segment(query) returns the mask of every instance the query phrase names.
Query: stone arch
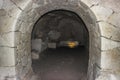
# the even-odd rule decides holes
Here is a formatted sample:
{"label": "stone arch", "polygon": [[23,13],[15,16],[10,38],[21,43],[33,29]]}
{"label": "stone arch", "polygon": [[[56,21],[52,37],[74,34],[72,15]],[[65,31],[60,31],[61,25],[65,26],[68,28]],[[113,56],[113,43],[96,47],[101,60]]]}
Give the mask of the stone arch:
{"label": "stone arch", "polygon": [[[93,68],[98,66],[95,65],[100,65],[100,60],[101,58],[100,53],[101,43],[100,32],[98,24],[96,23],[97,19],[96,18],[92,12],[84,3],[77,1],[67,1],[69,2],[63,1],[59,1],[49,2],[49,1],[45,3],[42,7],[40,6],[35,8],[31,8],[34,6],[30,6],[34,4],[39,5],[41,5],[37,3],[39,2],[35,3],[31,2],[33,1],[29,2],[29,5],[27,5],[23,12],[22,11],[17,21],[18,24],[17,25],[19,26],[15,26],[15,27],[20,34],[18,35],[24,35],[19,39],[23,41],[17,41],[19,42],[17,46],[17,47],[22,46],[21,47],[26,51],[23,51],[23,53],[27,53],[27,56],[22,56],[24,57],[28,57],[29,54],[30,56],[30,40],[31,36],[30,35],[33,28],[34,23],[41,17],[39,16],[41,16],[48,12],[53,10],[57,10],[61,9],[70,11],[74,12],[79,16],[80,16],[86,25],[87,28],[89,32],[90,38],[90,53],[89,58],[90,56],[89,65],[89,69],[88,74],[90,74],[89,77],[90,80],[93,80],[93,74],[95,74]],[[20,44],[20,42],[25,42],[24,45],[28,46],[28,49],[25,49],[25,47],[20,45],[24,43]],[[19,54],[20,54],[19,51],[20,49],[18,48],[17,52]],[[21,26],[19,23],[21,20]],[[21,36],[15,35],[16,36],[20,37]],[[30,57],[27,59],[31,59]],[[30,63],[27,64],[30,65]],[[17,74],[20,75],[20,73]],[[24,60],[23,58],[22,60]],[[30,67],[29,65],[28,67]],[[17,59],[17,56],[16,57]],[[27,69],[27,66],[26,67]]]}
{"label": "stone arch", "polygon": [[[102,74],[102,76],[105,76],[108,80],[109,75],[114,74],[119,74],[120,67],[119,62],[119,57],[116,58],[116,56],[119,56],[120,39],[118,34],[119,33],[119,24],[112,20],[118,20],[117,15],[118,17],[119,13],[115,13],[112,9],[103,7],[104,6],[98,5],[100,1],[96,2],[95,2],[84,0],[78,1],[80,0],[41,0],[31,0],[27,1],[21,2],[14,1],[10,2],[11,4],[9,5],[13,5],[11,9],[13,9],[12,12],[8,12],[12,15],[6,16],[5,17],[8,23],[12,21],[12,24],[6,25],[9,27],[1,28],[0,28],[2,36],[6,35],[5,36],[1,42],[1,48],[0,48],[3,53],[9,53],[5,50],[10,50],[12,56],[8,57],[8,56],[4,58],[10,58],[9,60],[12,58],[12,64],[10,60],[9,62],[8,60],[6,65],[5,60],[6,59],[1,58],[1,65],[2,67],[7,66],[14,66],[14,67],[10,69],[13,69],[15,74],[17,75],[17,79],[23,79],[28,74],[31,69],[31,46],[30,42],[31,38],[31,34],[33,27],[34,23],[44,14],[50,11],[55,10],[62,9],[75,12],[77,14],[81,17],[85,24],[89,32],[90,40],[89,51],[90,49],[89,58],[90,58],[89,63],[89,67],[88,76],[89,80],[93,80]],[[6,8],[2,10],[3,13],[7,13],[7,8]],[[3,41],[6,37],[12,41]],[[109,28],[112,29],[108,32],[104,30],[107,29]],[[102,14],[101,14],[103,10],[107,12]],[[5,26],[5,22],[1,22],[4,24],[1,26]],[[115,77],[117,80],[116,75],[111,76]],[[107,61],[104,59],[109,58]],[[111,65],[115,64],[115,66],[114,67]],[[112,58],[112,55],[114,55],[114,58]],[[118,63],[114,63],[115,60]],[[117,27],[118,31],[116,29],[116,25]],[[116,31],[117,33],[113,33]],[[109,61],[113,60],[113,62]],[[107,75],[105,74],[110,73]],[[13,16],[12,17],[12,18],[9,17]],[[111,31],[111,30],[113,30],[115,31]],[[10,37],[7,36],[12,36]],[[108,65],[105,64],[110,64]]]}

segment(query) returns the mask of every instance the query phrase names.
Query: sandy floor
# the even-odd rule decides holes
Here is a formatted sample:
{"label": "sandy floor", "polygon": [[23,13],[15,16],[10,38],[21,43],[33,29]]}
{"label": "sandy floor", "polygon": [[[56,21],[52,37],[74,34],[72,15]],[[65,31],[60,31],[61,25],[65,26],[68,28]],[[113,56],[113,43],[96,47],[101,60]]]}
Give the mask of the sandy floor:
{"label": "sandy floor", "polygon": [[35,72],[35,76],[37,76],[37,80],[86,80],[87,71],[88,63],[88,55],[84,48],[83,47],[79,47],[79,48],[72,49],[66,48],[58,48],[54,50],[52,49],[48,49],[42,53],[41,52],[41,56],[39,60],[34,60],[33,63],[33,71]]}

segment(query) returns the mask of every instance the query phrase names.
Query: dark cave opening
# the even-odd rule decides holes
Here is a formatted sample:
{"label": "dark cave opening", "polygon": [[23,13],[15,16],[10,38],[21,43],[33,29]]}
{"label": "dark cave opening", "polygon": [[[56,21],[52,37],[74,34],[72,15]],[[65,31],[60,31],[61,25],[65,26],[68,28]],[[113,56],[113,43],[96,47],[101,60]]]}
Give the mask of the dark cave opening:
{"label": "dark cave opening", "polygon": [[[43,80],[87,80],[87,74],[89,55],[89,34],[84,23],[80,17],[75,13],[70,11],[62,10],[54,10],[56,11],[52,11],[45,14],[38,20],[34,26],[34,28],[32,34],[32,55],[33,59],[32,64],[33,70],[38,77],[38,80],[40,79]],[[69,44],[70,42],[70,46]]]}

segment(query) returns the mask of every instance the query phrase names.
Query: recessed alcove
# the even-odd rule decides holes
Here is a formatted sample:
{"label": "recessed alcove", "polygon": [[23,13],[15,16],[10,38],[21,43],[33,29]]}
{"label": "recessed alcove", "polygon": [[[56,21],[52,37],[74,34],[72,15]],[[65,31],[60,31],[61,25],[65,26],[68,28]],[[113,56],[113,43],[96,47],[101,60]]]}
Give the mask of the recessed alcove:
{"label": "recessed alcove", "polygon": [[[87,80],[88,63],[89,57],[89,34],[85,24],[81,18],[75,13],[71,11],[63,10],[53,10],[55,11],[51,11],[45,14],[35,23],[32,33],[32,41],[32,51],[33,63],[32,67],[35,74],[36,75],[43,80],[65,80],[63,79],[67,80],[71,79],[72,80]],[[70,42],[77,42],[76,45],[76,46],[71,47],[67,44]],[[38,60],[35,60],[36,59]]]}

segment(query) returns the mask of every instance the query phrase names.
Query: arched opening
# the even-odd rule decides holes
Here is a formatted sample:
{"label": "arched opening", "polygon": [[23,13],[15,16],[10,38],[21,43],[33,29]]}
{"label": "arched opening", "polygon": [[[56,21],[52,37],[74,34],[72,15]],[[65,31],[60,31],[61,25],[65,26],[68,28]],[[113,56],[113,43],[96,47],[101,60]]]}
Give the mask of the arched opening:
{"label": "arched opening", "polygon": [[36,75],[40,76],[39,79],[41,78],[43,80],[54,80],[52,79],[59,80],[65,80],[63,79],[70,80],[68,79],[75,80],[86,80],[87,78],[88,65],[89,55],[89,34],[85,24],[84,23],[80,17],[75,13],[70,11],[64,10],[53,10],[55,11],[51,11],[45,14],[38,20],[34,26],[32,33],[32,51],[31,49],[32,53],[33,63],[32,62],[33,71],[34,71]]}
{"label": "arched opening", "polygon": [[[22,80],[22,79],[27,78],[26,80],[30,80],[30,79],[27,79],[30,78],[33,72],[32,69],[33,68],[33,65],[31,65],[31,62],[34,62],[31,60],[31,51],[32,51],[32,53],[40,53],[40,56],[42,56],[42,53],[43,53],[43,56],[45,53],[43,53],[45,51],[49,49],[50,50],[49,48],[54,48],[53,50],[56,48],[57,48],[58,51],[60,52],[58,49],[59,49],[59,47],[63,47],[63,44],[65,44],[68,43],[68,41],[70,42],[71,45],[71,42],[72,42],[72,47],[78,47],[76,45],[78,45],[79,44],[80,46],[85,46],[85,48],[84,49],[87,49],[86,51],[88,51],[89,54],[86,55],[90,55],[88,57],[86,60],[87,61],[87,64],[88,66],[85,66],[88,67],[85,69],[87,74],[89,74],[87,75],[88,80],[95,80],[100,75],[100,70],[101,70],[101,37],[100,34],[102,34],[100,32],[99,26],[98,23],[96,22],[97,21],[97,19],[93,11],[91,11],[91,9],[89,7],[88,8],[87,5],[81,2],[79,2],[79,4],[76,1],[68,2],[68,4],[64,5],[64,1],[62,1],[62,3],[59,6],[58,3],[60,0],[58,0],[58,2],[56,1],[55,2],[53,0],[54,4],[52,4],[51,2],[46,5],[43,6],[36,6],[36,8],[35,7],[34,8],[31,6],[31,2],[27,4],[26,4],[26,7],[25,7],[24,11],[21,12],[18,16],[17,20],[16,20],[16,23],[14,27],[15,27],[16,32],[14,33],[15,36],[16,47],[15,48],[16,49],[16,55],[15,55],[15,58],[16,58],[16,66],[15,67],[16,68],[16,74],[17,74],[17,77],[18,79]],[[54,17],[56,17],[56,19],[57,19],[57,17],[55,15],[58,15],[59,14],[60,16],[63,16],[64,15],[65,19],[63,17],[62,20],[56,20],[56,23],[58,21],[59,24],[59,26],[63,26],[63,27],[66,26],[67,24],[70,24],[70,28],[71,26],[76,26],[79,27],[80,29],[78,29],[74,27],[72,29],[73,32],[72,32],[72,35],[73,35],[74,31],[76,31],[76,32],[81,32],[81,33],[79,33],[80,34],[80,36],[78,35],[78,33],[76,33],[77,34],[77,36],[74,36],[78,38],[72,38],[73,40],[70,39],[70,40],[67,37],[70,37],[70,36],[65,37],[66,39],[69,40],[67,41],[65,40],[65,42],[64,41],[61,41],[59,40],[61,38],[57,36],[57,37],[52,37],[54,35],[56,36],[56,35],[59,35],[59,34],[61,35],[60,32],[57,31],[54,31],[54,27],[52,28],[53,31],[51,31],[49,32],[49,30],[47,30],[47,32],[44,32],[48,34],[49,33],[50,36],[49,36],[49,38],[47,38],[45,37],[46,35],[43,37],[43,41],[42,41],[42,38],[34,39],[35,36],[33,34],[35,29],[35,25],[37,25],[37,24],[39,21],[42,21],[42,19],[47,19],[47,20],[45,20],[45,22],[44,22],[44,20],[43,20],[42,25],[43,25],[43,23],[46,24],[45,22],[50,21],[52,22],[52,21],[54,22],[55,19]],[[36,41],[38,40],[38,43],[38,51],[36,50],[37,48],[34,49],[34,47],[33,47],[35,44],[34,44],[34,40],[36,40]],[[51,16],[52,18],[48,20],[47,18],[42,18],[45,17],[45,15],[48,15],[48,14],[51,15],[49,17]],[[73,49],[68,49],[68,51],[72,51],[75,53],[77,53],[72,50],[78,51],[73,48]],[[32,40],[32,44],[34,44],[34,45],[32,45],[32,50],[31,50],[31,40]],[[85,31],[87,35],[84,35],[83,31],[85,30]],[[83,25],[84,27],[81,27],[77,25]],[[67,27],[63,28],[63,31],[67,29],[65,29]],[[57,24],[54,24],[53,26],[57,25],[58,26]],[[76,41],[74,39],[77,39],[78,41]],[[42,43],[42,45],[40,44],[40,45],[38,43]],[[67,24],[64,24],[65,21]],[[61,46],[60,43],[63,43]],[[38,28],[38,32],[40,32]],[[31,35],[32,35],[32,39],[31,39]],[[47,28],[43,29],[46,30]],[[49,24],[49,25],[52,25],[52,24]],[[85,37],[85,38],[82,38],[82,37]],[[80,38],[80,41],[79,41],[79,38]],[[67,47],[68,47],[68,44],[67,44]],[[81,50],[81,49],[78,49],[78,50]],[[88,59],[89,59],[89,62],[88,62]],[[79,51],[77,52],[80,53]],[[58,11],[60,12],[58,13]],[[52,17],[54,15],[54,17]],[[67,18],[65,16],[67,16]],[[59,23],[59,21],[61,22]],[[72,24],[74,22],[74,24]],[[81,28],[82,30],[80,30]],[[90,34],[88,35],[88,33]],[[50,38],[52,38],[52,40]],[[55,41],[54,39],[56,39]],[[57,42],[56,40],[58,40]],[[63,49],[65,49],[64,47]],[[42,59],[42,57],[40,57]],[[41,59],[40,61],[42,61]],[[44,27],[41,27],[44,28]],[[68,29],[71,30],[71,29]],[[67,31],[64,31],[67,32]],[[69,34],[69,33],[66,33]],[[64,37],[64,34],[63,34]],[[58,39],[55,38],[58,38]],[[84,39],[84,40],[81,40]],[[37,58],[38,58],[38,55]],[[74,46],[73,45],[74,44]],[[69,56],[69,54],[68,55]],[[35,72],[35,70],[34,71]]]}
{"label": "arched opening", "polygon": [[[31,34],[33,29],[32,29],[37,20],[41,17],[43,20],[43,16],[48,14],[47,12],[51,13],[55,12],[51,10],[57,10],[61,9],[68,10],[75,12],[83,20],[88,30],[89,35],[89,44],[90,45],[85,48],[89,51],[89,59],[88,76],[88,80],[99,80],[103,79],[108,80],[118,79],[119,80],[120,71],[120,67],[119,60],[120,62],[119,54],[120,50],[119,48],[120,44],[119,31],[119,11],[117,5],[112,3],[120,3],[117,1],[111,0],[106,2],[104,1],[99,1],[93,0],[95,1],[81,0],[27,0],[17,1],[13,0],[6,1],[2,0],[1,4],[0,17],[1,15],[0,25],[1,23],[0,32],[0,56],[0,74],[0,80],[30,80],[32,74],[31,61]],[[49,47],[48,45],[46,37],[45,38],[42,42],[42,39],[38,40],[45,45],[45,47],[39,48],[40,52],[40,56],[42,56],[42,53],[49,49],[48,48],[54,48],[56,49],[52,49],[55,50],[57,49],[60,53],[61,49],[59,50],[60,45],[55,46],[55,42],[57,44],[61,42],[57,39],[58,41],[51,40],[50,41],[48,37],[49,45]],[[55,36],[60,34],[58,31],[51,31],[49,32],[50,38],[55,39],[60,37],[56,37]],[[76,18],[74,14],[74,21],[73,18],[69,20],[60,20],[60,26],[64,26],[62,24],[67,21],[70,23],[72,21],[78,24],[76,21]],[[72,51],[77,48],[69,49],[67,47],[68,51],[72,52]],[[38,53],[37,51],[32,49],[33,52]],[[68,16],[68,12],[67,14],[66,11],[64,15]],[[32,38],[33,42],[35,40],[33,36]],[[62,48],[64,52],[66,48]],[[53,37],[51,36],[55,34],[56,35]],[[50,45],[52,43],[54,43],[54,45]],[[55,18],[51,19],[54,21]],[[44,44],[44,40],[46,41],[45,44]],[[70,42],[73,42],[74,43],[74,40]],[[74,46],[71,47],[75,47],[75,43]],[[56,16],[57,14],[54,13]],[[66,29],[65,27],[63,30]],[[86,39],[88,43],[88,40]],[[99,4],[101,5],[96,5]],[[59,24],[59,19],[58,22]],[[77,43],[78,44],[79,40]],[[33,49],[33,44],[32,47]]]}

